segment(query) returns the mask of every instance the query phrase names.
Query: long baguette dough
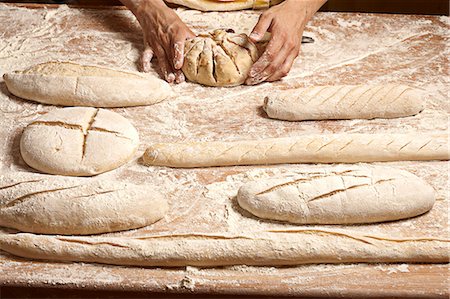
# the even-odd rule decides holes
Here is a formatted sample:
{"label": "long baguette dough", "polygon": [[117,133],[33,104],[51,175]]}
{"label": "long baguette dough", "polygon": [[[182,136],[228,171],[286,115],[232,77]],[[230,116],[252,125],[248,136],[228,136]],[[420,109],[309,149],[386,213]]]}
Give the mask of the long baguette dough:
{"label": "long baguette dough", "polygon": [[20,143],[20,151],[25,162],[30,166],[42,172],[54,174],[77,176],[90,176],[114,169],[128,162],[134,154],[139,144],[139,138],[137,130],[129,121],[117,113],[107,110],[88,107],[70,107],[49,112],[28,125],[23,132]]}
{"label": "long baguette dough", "polygon": [[263,9],[280,3],[285,0],[164,0],[167,2],[175,4],[202,11],[228,11],[250,9]]}
{"label": "long baguette dough", "polygon": [[356,85],[320,86],[291,90],[287,90],[275,93],[266,96],[263,108],[269,117],[277,119],[294,121],[309,120],[338,119],[362,119],[385,118],[394,118],[408,116],[417,114],[424,109],[424,103],[422,100],[422,91],[405,85],[397,84],[386,84],[384,85]]}
{"label": "long baguette dough", "polygon": [[237,196],[237,200],[240,206],[254,215],[261,218],[301,224],[345,224],[379,222],[413,217],[426,212],[431,209],[435,201],[434,189],[422,180],[407,171],[384,167],[361,167],[356,169],[335,172],[319,171],[293,177],[275,178],[250,182],[240,188]]}
{"label": "long baguette dough", "polygon": [[68,62],[49,62],[33,66],[29,69],[5,74],[4,79],[8,89],[12,94],[25,99],[47,104],[70,106],[113,107],[119,107],[145,105],[150,105],[162,101],[171,95],[171,88],[168,83],[158,78],[135,73],[119,71],[102,67],[82,65]]}
{"label": "long baguette dough", "polygon": [[108,180],[94,180],[82,178],[67,178],[32,174],[13,173],[5,175],[0,175],[0,226],[10,227],[21,231],[48,234],[94,234],[133,229],[149,225],[162,218],[168,210],[166,198],[151,185],[136,185]]}
{"label": "long baguette dough", "polygon": [[289,138],[275,138],[260,140],[250,140],[230,142],[163,143],[151,145],[144,154],[143,160],[146,165],[154,165],[176,167],[198,167],[292,163],[346,163],[407,160],[448,160],[450,156],[448,138],[446,134],[330,134],[326,135],[306,135]]}
{"label": "long baguette dough", "polygon": [[373,235],[366,235],[346,231],[318,229],[311,229],[288,231],[257,232],[238,236],[193,234],[185,235],[154,236],[134,238],[94,237],[66,237],[26,234],[0,235],[0,245],[1,249],[12,254],[27,258],[66,261],[91,262],[120,265],[153,266],[203,266],[248,265],[271,266],[294,265],[316,263],[342,263],[357,262],[376,263],[380,262],[437,263],[449,262],[449,239],[430,237],[400,238]]}

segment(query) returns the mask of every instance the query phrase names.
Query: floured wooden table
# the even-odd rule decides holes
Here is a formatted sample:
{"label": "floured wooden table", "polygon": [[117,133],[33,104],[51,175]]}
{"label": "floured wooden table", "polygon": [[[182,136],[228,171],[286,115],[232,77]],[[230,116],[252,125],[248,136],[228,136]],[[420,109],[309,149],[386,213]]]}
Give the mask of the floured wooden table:
{"label": "floured wooden table", "polygon": [[[151,142],[223,140],[291,136],[309,133],[375,132],[380,133],[448,132],[450,105],[449,97],[448,48],[449,17],[318,13],[306,30],[306,35],[314,37],[315,43],[305,45],[289,76],[280,82],[251,87],[221,88],[208,88],[189,83],[174,86],[176,96],[158,105],[114,110],[132,121],[140,132],[141,144],[134,161],[102,176],[142,184],[147,182],[155,184],[170,197],[171,211],[165,218],[153,225],[142,229],[108,235],[113,236],[139,236],[160,233],[237,233],[247,231],[295,227],[287,224],[261,221],[237,210],[234,198],[240,185],[249,180],[277,174],[321,167],[317,165],[288,165],[210,168],[206,169],[176,169],[142,166],[139,157]],[[448,297],[448,264],[375,264],[313,265],[280,268],[238,266],[219,268],[201,268],[191,267],[170,269],[125,267],[80,263],[62,263],[28,260],[1,253],[0,285],[5,286],[20,286],[139,291],[151,292],[334,296],[434,296]],[[140,27],[129,11],[72,9],[67,7],[33,9],[0,4],[0,74],[50,60],[65,60],[135,70],[142,46]],[[264,94],[287,88],[330,84],[384,83],[397,82],[420,87],[428,92],[426,110],[417,116],[392,120],[374,120],[286,122],[268,119],[261,109]],[[438,199],[430,213],[410,219],[380,224],[343,226],[333,226],[340,229],[401,237],[427,236],[448,238],[449,162],[417,162],[375,163],[410,171],[425,180],[435,188]],[[25,101],[9,94],[4,83],[0,80],[0,169],[1,173],[32,170],[25,165],[19,154],[19,141],[22,128],[41,114],[57,108]],[[197,32],[218,28],[232,28],[237,32],[249,32],[257,20],[257,12],[204,13],[178,9],[180,16]],[[3,228],[2,233],[14,232]]]}

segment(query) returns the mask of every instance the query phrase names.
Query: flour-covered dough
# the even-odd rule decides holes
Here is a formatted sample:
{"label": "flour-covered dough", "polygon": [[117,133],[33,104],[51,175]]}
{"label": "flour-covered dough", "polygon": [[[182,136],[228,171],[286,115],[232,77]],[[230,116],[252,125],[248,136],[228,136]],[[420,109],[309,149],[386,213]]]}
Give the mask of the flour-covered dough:
{"label": "flour-covered dough", "polygon": [[119,114],[108,110],[86,107],[74,107],[54,110],[31,122],[24,130],[20,142],[20,151],[23,159],[31,167],[45,173],[75,176],[90,176],[114,169],[128,162],[133,156],[139,144],[138,132],[130,122]]}
{"label": "flour-covered dough", "polygon": [[240,206],[255,216],[266,219],[284,221],[299,224],[346,224],[379,222],[402,219],[417,216],[430,210],[435,202],[435,194],[433,188],[425,182],[407,171],[384,167],[356,167],[348,170],[338,171],[319,170],[292,177],[282,177],[250,182],[242,186],[239,190],[237,200]]}
{"label": "flour-covered dough", "polygon": [[190,8],[203,11],[229,11],[249,9],[265,9],[273,5],[278,4],[285,0],[166,0],[166,2],[181,5]]}
{"label": "flour-covered dough", "polygon": [[47,104],[67,106],[114,107],[149,105],[162,101],[171,95],[171,88],[168,83],[156,77],[134,72],[119,71],[103,67],[76,64],[69,62],[49,62],[33,66],[23,71],[18,71],[4,74],[4,79],[8,89],[12,94],[25,99]]}
{"label": "flour-covered dough", "polygon": [[339,119],[362,119],[385,118],[393,118],[409,116],[417,114],[424,109],[423,92],[416,88],[400,84],[384,84],[382,85],[352,85],[318,86],[272,92],[265,97],[263,108],[270,118],[293,121],[310,120]]}
{"label": "flour-covered dough", "polygon": [[96,180],[84,178],[73,178],[13,172],[5,175],[0,175],[0,226],[12,228],[26,232],[49,234],[61,234],[68,235],[105,233],[133,229],[146,226],[162,218],[168,210],[168,205],[164,196],[156,190],[155,186],[145,184],[137,185],[110,180]]}
{"label": "flour-covered dough", "polygon": [[0,235],[0,248],[9,253],[26,258],[65,261],[91,262],[120,265],[181,267],[186,266],[214,266],[239,265],[277,266],[319,263],[381,263],[385,262],[402,263],[448,263],[450,244],[448,237],[419,236],[407,238],[397,237],[393,234],[388,235],[369,234],[349,230],[335,229],[300,228],[291,230],[256,231],[238,235],[226,234],[178,234],[152,235],[136,237],[81,237],[37,235],[26,233]]}
{"label": "flour-covered dough", "polygon": [[208,34],[202,34],[185,42],[185,60],[182,69],[188,80],[209,86],[234,86],[243,84],[248,75],[249,71],[251,67],[258,57],[258,52],[256,47],[248,38],[245,34],[239,34],[229,33],[223,30],[216,30]]}
{"label": "flour-covered dough", "polygon": [[148,165],[154,165],[176,167],[199,167],[245,165],[296,163],[346,163],[415,160],[448,160],[450,156],[449,140],[447,133],[437,133],[431,134],[320,134],[303,135],[287,138],[273,138],[257,140],[247,140],[228,142],[217,141],[213,142],[167,143],[154,144],[148,147],[143,157],[144,163]]}

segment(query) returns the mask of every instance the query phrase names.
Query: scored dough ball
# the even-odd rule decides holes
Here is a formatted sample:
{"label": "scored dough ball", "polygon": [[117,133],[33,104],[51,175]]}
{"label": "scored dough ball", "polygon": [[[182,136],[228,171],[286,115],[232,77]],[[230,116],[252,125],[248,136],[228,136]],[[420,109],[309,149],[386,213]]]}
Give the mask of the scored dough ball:
{"label": "scored dough ball", "polygon": [[185,47],[185,60],[182,69],[188,80],[209,86],[235,86],[243,84],[247,77],[250,69],[253,64],[258,58],[258,52],[255,44],[250,41],[247,35],[230,33],[219,29],[207,34],[202,34],[186,42]]}
{"label": "scored dough ball", "polygon": [[139,142],[138,132],[129,121],[117,113],[102,109],[82,107],[60,109],[50,112],[29,124],[25,129],[21,137],[20,146],[21,155],[26,163],[33,168],[45,173],[75,176],[90,176],[112,170],[124,164],[130,160],[137,149]]}

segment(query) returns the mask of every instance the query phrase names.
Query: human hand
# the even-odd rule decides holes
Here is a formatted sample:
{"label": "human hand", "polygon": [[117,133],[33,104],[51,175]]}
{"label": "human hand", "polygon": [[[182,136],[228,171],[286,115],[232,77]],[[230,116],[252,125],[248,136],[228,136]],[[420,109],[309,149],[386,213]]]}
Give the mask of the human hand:
{"label": "human hand", "polygon": [[185,77],[181,69],[184,59],[184,44],[187,39],[195,37],[194,33],[188,28],[173,10],[166,6],[162,0],[124,0],[123,3],[130,8],[137,18],[142,28],[144,36],[144,43],[145,49],[141,57],[141,67],[144,72],[150,71],[152,58],[156,56],[158,63],[158,67],[163,78],[170,83],[180,83],[185,81]]}
{"label": "human hand", "polygon": [[303,33],[306,23],[311,19],[314,14],[327,0],[286,0],[282,3],[273,7],[262,13],[257,23],[249,37],[252,41],[257,42],[262,40],[265,33],[270,32],[271,38],[264,52],[258,60],[252,67],[245,84],[252,85],[265,81],[275,81],[280,79],[288,74],[294,62],[295,58],[299,55]]}

